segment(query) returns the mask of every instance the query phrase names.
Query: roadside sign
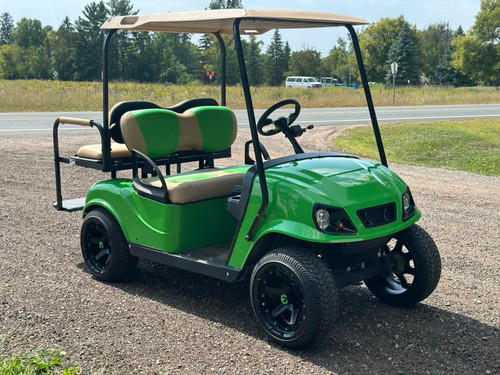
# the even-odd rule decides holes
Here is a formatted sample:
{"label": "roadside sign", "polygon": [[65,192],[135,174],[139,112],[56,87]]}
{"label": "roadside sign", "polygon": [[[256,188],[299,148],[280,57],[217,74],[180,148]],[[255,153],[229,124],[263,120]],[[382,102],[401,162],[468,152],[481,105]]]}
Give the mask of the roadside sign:
{"label": "roadside sign", "polygon": [[394,62],[391,65],[391,72],[393,75],[397,74],[398,67],[398,63]]}
{"label": "roadside sign", "polygon": [[398,63],[394,62],[391,65],[391,71],[393,78],[393,104],[395,101],[395,93],[396,95],[395,86],[395,77],[397,73],[398,67]]}

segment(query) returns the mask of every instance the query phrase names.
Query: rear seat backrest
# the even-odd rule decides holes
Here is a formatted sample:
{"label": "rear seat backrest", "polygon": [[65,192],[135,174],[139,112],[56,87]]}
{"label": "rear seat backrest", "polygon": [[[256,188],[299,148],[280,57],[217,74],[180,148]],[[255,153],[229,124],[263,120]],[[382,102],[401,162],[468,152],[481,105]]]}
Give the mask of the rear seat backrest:
{"label": "rear seat backrest", "polygon": [[124,143],[120,127],[120,119],[126,112],[143,109],[156,108],[168,109],[178,113],[182,113],[191,108],[202,106],[219,106],[218,102],[212,98],[196,98],[194,99],[189,99],[170,107],[161,107],[155,103],[144,101],[125,101],[117,103],[112,107],[109,113],[109,117],[110,135],[115,142]]}
{"label": "rear seat backrest", "polygon": [[146,109],[127,112],[121,117],[121,128],[124,141],[129,149],[135,149],[154,159],[168,156],[178,151],[195,150],[205,152],[215,152],[225,150],[231,146],[237,136],[237,125],[234,113],[227,107],[204,106],[190,109],[181,114],[173,111],[164,109]]}

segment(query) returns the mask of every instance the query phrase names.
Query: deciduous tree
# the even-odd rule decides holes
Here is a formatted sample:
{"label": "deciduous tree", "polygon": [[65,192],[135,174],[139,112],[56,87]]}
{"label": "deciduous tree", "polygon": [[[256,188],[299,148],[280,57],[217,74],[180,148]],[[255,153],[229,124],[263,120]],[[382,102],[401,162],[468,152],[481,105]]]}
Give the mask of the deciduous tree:
{"label": "deciduous tree", "polygon": [[476,21],[469,34],[465,36],[459,36],[452,42],[456,49],[453,55],[452,65],[463,74],[470,77],[474,81],[479,84],[492,85],[500,85],[500,46],[499,42],[500,36],[500,0],[481,0],[481,9],[476,18]]}
{"label": "deciduous tree", "polygon": [[[379,21],[372,24],[359,36],[360,42],[360,47],[362,51],[368,78],[370,81],[383,82],[387,71],[387,61],[390,49],[404,25],[409,25],[403,15],[397,18],[383,18]],[[416,34],[416,30],[412,28],[412,33]]]}
{"label": "deciduous tree", "polygon": [[22,18],[17,24],[13,30],[12,35],[14,41],[17,46],[27,49],[33,46],[38,47],[42,45],[46,37],[46,33],[43,28],[41,23],[39,20],[35,19]]}
{"label": "deciduous tree", "polygon": [[311,49],[304,49],[306,50],[297,51],[293,52],[290,60],[289,75],[294,75],[320,77],[322,74],[321,58],[321,54],[319,51]]}

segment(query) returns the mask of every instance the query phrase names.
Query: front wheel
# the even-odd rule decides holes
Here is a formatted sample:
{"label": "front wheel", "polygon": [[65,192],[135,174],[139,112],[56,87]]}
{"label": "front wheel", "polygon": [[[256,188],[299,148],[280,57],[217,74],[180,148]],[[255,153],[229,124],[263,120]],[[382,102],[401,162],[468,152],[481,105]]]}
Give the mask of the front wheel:
{"label": "front wheel", "polygon": [[295,348],[304,346],[325,336],[338,314],[339,308],[339,295],[331,272],[321,258],[305,249],[293,247],[287,247],[274,250],[263,257],[256,265],[253,271],[250,284],[251,303],[254,313],[270,338],[282,345]]}
{"label": "front wheel", "polygon": [[107,281],[119,281],[127,278],[137,265],[138,258],[130,254],[128,244],[122,231],[120,226],[114,217],[106,210],[102,208],[97,208],[90,211],[85,217],[81,231],[81,248],[83,257],[88,268],[92,275],[100,280]]}
{"label": "front wheel", "polygon": [[387,304],[401,306],[413,305],[427,298],[435,289],[439,281],[441,273],[441,259],[436,245],[428,233],[416,224],[397,234],[385,247],[384,254],[392,266],[392,273],[378,276],[365,280],[365,284],[374,295]]}

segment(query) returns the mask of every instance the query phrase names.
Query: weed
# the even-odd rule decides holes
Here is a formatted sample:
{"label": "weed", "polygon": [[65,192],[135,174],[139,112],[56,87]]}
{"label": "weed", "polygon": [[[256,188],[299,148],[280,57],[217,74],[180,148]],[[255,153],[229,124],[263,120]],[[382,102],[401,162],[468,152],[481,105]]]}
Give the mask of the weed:
{"label": "weed", "polygon": [[37,352],[28,352],[21,355],[13,355],[7,358],[0,358],[0,375],[29,375],[52,374],[75,375],[79,374],[79,369],[76,367],[63,367],[62,361],[66,354],[65,352],[61,351],[43,349]]}

